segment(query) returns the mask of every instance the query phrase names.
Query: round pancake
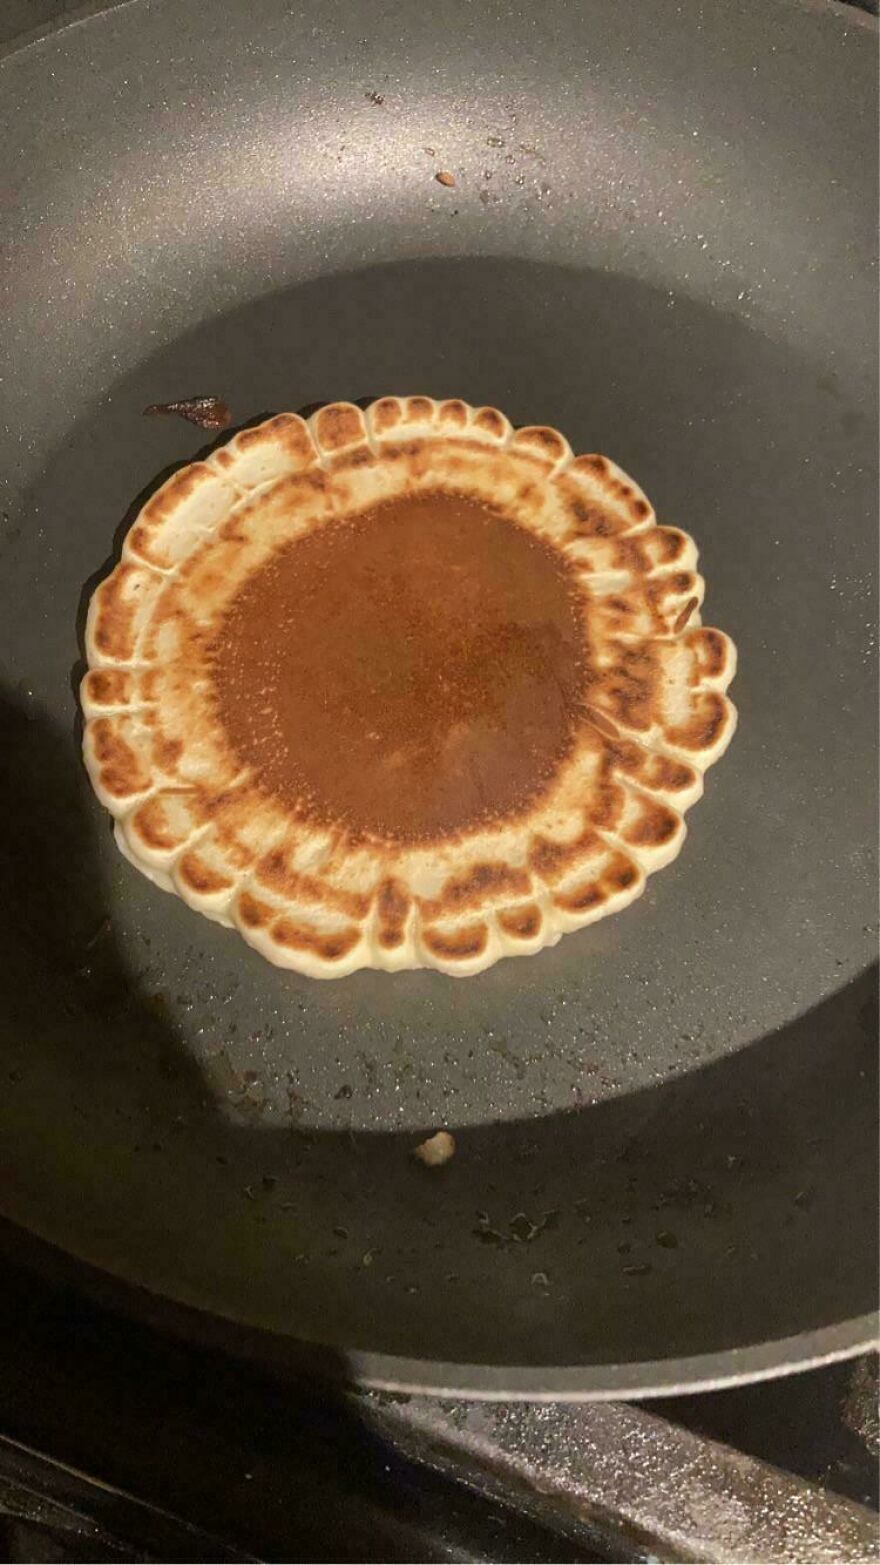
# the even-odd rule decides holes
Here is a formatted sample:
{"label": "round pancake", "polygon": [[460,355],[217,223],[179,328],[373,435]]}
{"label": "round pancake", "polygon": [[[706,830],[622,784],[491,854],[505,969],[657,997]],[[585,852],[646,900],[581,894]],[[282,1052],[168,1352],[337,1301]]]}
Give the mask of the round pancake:
{"label": "round pancake", "polygon": [[120,563],[92,596],[86,634],[84,757],[97,794],[114,816],[119,847],[146,875],[210,918],[233,926],[269,960],[314,976],[338,976],[367,965],[389,970],[427,966],[469,976],[508,954],[529,954],[630,903],[683,845],[685,811],[702,792],[704,770],[726,749],[737,719],[725,692],[735,672],[735,649],[724,633],[699,624],[704,587],[693,541],[679,529],[658,526],[646,496],[604,455],[574,456],[562,435],[546,426],[514,429],[499,410],[421,397],[385,397],[364,412],[350,403],[325,405],[308,420],[281,413],[179,471],[146,504],[125,539]]}

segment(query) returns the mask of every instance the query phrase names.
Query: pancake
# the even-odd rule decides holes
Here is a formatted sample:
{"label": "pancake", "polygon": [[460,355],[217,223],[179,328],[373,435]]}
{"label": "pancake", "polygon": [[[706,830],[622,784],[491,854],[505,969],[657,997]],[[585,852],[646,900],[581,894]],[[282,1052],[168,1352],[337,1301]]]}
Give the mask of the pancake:
{"label": "pancake", "polygon": [[604,455],[575,456],[558,431],[537,425],[515,430],[499,410],[421,397],[385,397],[364,412],[350,403],[330,404],[305,421],[292,413],[272,418],[174,474],[145,505],[126,536],[120,562],[92,596],[86,634],[84,757],[98,798],[113,813],[118,846],[148,877],[211,919],[233,927],[270,961],[316,977],[423,966],[470,976],[505,955],[529,954],[629,904],[682,847],[685,811],[702,793],[704,770],[724,753],[737,721],[726,691],[736,668],[731,639],[699,622],[704,589],[693,540],[679,529],[658,525],[644,493]]}

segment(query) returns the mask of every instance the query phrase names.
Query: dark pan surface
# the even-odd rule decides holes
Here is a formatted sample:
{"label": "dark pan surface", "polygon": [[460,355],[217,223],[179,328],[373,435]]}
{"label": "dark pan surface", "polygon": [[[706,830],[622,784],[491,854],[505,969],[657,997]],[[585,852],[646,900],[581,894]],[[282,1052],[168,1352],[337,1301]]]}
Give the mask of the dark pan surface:
{"label": "dark pan surface", "polygon": [[[8,1217],[121,1278],[242,1323],[330,1344],[372,1379],[479,1390],[628,1391],[747,1374],[851,1349],[869,1335],[875,1282],[873,762],[875,754],[873,253],[876,212],[875,27],[832,6],[783,3],[500,6],[455,0],[427,10],[268,0],[213,9],[137,0],[12,55],[2,65],[3,144],[14,190],[4,265],[2,733],[2,1207]],[[740,731],[691,817],[687,847],[634,908],[529,961],[507,961],[475,980],[365,974],[323,986],[277,971],[125,866],[82,776],[76,738],[77,614],[135,494],[199,445],[188,425],[141,419],[144,404],[199,392],[225,396],[239,419],[330,398],[418,390],[497,403],[516,421],[557,424],[580,450],[605,450],[642,482],[661,516],[696,535],[709,585],[706,616],[738,641]],[[454,1164],[433,1178],[406,1156],[419,1132],[443,1122],[461,1131]],[[452,191],[432,180],[440,167],[457,172]]]}

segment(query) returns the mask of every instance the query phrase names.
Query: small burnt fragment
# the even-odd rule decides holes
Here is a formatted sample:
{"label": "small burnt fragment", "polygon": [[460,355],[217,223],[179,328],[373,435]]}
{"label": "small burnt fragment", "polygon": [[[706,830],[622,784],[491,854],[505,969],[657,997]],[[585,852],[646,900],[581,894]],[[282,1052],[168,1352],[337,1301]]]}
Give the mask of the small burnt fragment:
{"label": "small burnt fragment", "polygon": [[679,613],[673,625],[673,634],[677,635],[681,634],[687,625],[698,605],[698,597],[692,596],[685,604]]}
{"label": "small burnt fragment", "polygon": [[149,404],[143,411],[145,416],[155,416],[176,415],[208,431],[218,431],[226,428],[232,423],[232,417],[229,407],[222,399],[211,396],[199,396],[165,403]]}

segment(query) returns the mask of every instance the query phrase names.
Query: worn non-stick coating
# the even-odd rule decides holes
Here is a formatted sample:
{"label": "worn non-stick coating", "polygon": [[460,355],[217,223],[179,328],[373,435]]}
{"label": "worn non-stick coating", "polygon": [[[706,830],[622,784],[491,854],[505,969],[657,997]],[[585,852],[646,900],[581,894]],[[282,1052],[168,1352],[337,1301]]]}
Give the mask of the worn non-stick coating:
{"label": "worn non-stick coating", "polygon": [[[607,0],[366,5],[334,0],[250,0],[218,7],[136,0],[12,54],[1,65],[4,168],[14,198],[5,218],[2,575],[2,1209],[10,1219],[118,1277],[237,1322],[329,1345],[358,1374],[396,1384],[598,1394],[745,1375],[852,1349],[869,1335],[875,1280],[872,792],[875,720],[873,248],[876,207],[875,26],[832,5],[743,0],[735,6]],[[140,877],[121,860],[79,765],[75,692],[83,604],[139,491],[200,446],[190,426],[140,417],[146,403],[202,392],[224,396],[240,420],[325,399],[409,391],[461,396],[564,429],[576,449],[606,451],[641,481],[663,519],[694,533],[708,583],[706,619],[730,631],[740,648],[739,733],[692,815],[684,853],[633,908],[532,959],[504,962],[476,980],[366,974],[323,985],[279,971]],[[458,1133],[454,1163],[430,1175],[408,1156],[420,1134],[443,1123]]]}

